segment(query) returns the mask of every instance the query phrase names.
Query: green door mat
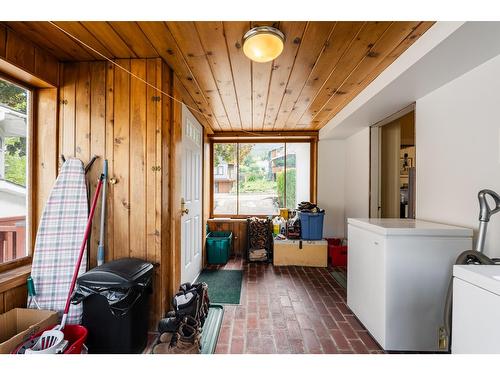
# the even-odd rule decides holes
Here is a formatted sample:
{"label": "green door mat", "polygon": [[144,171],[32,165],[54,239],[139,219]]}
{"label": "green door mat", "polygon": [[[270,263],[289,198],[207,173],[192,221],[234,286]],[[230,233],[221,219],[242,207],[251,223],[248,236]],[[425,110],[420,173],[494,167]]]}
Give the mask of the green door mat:
{"label": "green door mat", "polygon": [[242,270],[204,270],[199,276],[196,282],[205,282],[208,286],[208,292],[211,304],[233,304],[235,305],[240,304],[240,298],[243,275]]}

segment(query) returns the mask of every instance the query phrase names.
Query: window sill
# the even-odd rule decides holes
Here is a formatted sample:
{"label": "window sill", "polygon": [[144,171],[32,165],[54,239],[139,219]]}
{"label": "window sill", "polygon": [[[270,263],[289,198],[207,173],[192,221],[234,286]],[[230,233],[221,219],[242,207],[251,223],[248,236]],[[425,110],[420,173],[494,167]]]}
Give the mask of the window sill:
{"label": "window sill", "polygon": [[31,272],[31,263],[26,265],[20,266],[16,268],[6,271],[0,273],[0,293],[4,292],[19,286],[26,284],[26,280]]}

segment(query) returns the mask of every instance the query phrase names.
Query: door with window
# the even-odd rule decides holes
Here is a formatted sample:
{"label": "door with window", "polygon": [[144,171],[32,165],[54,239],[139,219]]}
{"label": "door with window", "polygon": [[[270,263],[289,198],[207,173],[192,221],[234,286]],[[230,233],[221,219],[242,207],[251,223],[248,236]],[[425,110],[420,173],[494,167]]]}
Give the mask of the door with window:
{"label": "door with window", "polygon": [[182,199],[181,204],[182,213],[181,224],[181,282],[193,282],[201,272],[202,266],[202,152],[203,132],[201,126],[187,108],[183,105],[182,114],[182,170],[180,174]]}

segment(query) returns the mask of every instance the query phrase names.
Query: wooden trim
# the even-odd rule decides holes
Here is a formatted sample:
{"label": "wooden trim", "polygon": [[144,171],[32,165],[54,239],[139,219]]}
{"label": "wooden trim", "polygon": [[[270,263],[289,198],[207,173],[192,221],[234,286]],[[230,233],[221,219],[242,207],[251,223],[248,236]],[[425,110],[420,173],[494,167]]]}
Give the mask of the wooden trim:
{"label": "wooden trim", "polygon": [[5,272],[27,265],[31,265],[32,260],[32,256],[28,256],[21,258],[0,264],[0,275],[4,273]]}
{"label": "wooden trim", "polygon": [[[170,297],[176,292],[180,283],[181,259],[181,179],[177,177],[181,169],[182,157],[181,153],[182,147],[182,106],[178,101],[173,101],[172,106],[170,129],[170,189],[169,193],[170,209],[170,247],[169,268],[170,280],[169,285]],[[173,82],[173,96],[178,98],[180,94],[178,88],[181,83],[174,75]]]}
{"label": "wooden trim", "polygon": [[36,212],[35,208],[37,203],[38,186],[35,182],[35,174],[36,170],[35,155],[37,151],[34,140],[37,135],[38,123],[38,103],[39,97],[37,88],[30,85],[30,82],[25,82],[2,71],[2,61],[0,58],[0,79],[4,80],[20,87],[28,91],[27,113],[27,137],[28,141],[27,146],[27,182],[26,186],[27,192],[27,213],[24,217],[26,221],[25,243],[27,248],[27,256],[14,261],[0,264],[0,272],[20,266],[31,262],[31,258],[35,240],[36,229]]}
{"label": "wooden trim", "polygon": [[[316,131],[251,131],[217,131],[212,134],[207,135],[210,138],[233,139],[244,138],[252,139],[261,138],[278,139],[282,140],[288,137],[305,139],[318,138],[320,132]],[[292,139],[289,140],[291,143]]]}
{"label": "wooden trim", "polygon": [[26,284],[26,280],[29,275],[31,271],[31,264],[27,264],[8,271],[4,272],[0,275],[0,293],[7,291],[22,285]]}
{"label": "wooden trim", "polygon": [[375,127],[380,127],[388,124],[399,119],[405,115],[413,111],[415,112],[416,107],[416,103],[414,101],[413,103],[398,111],[390,115],[374,124],[370,126],[370,128]]}
{"label": "wooden trim", "polygon": [[[214,178],[213,180],[214,162],[213,154],[214,152],[214,143],[235,143],[239,144],[244,143],[310,143],[310,202],[317,202],[317,178],[318,138],[296,140],[283,140],[283,138],[263,139],[254,139],[256,138],[245,140],[241,139],[223,140],[218,140],[209,136],[210,144],[210,214],[209,218],[243,219],[249,217],[255,217],[266,218],[270,215],[243,215],[239,214],[237,206],[237,214],[214,214]],[[285,188],[286,186],[286,179],[285,181]],[[237,193],[237,200],[239,196]],[[239,166],[239,160],[237,162]]]}
{"label": "wooden trim", "polygon": [[210,158],[209,169],[208,173],[210,174],[210,198],[209,196],[210,203],[210,207],[209,218],[213,217],[214,202],[213,201],[214,188],[213,163],[214,142],[210,142]]}
{"label": "wooden trim", "polygon": [[310,201],[317,203],[317,181],[318,147],[318,142],[319,141],[315,140],[311,142],[310,171]]}

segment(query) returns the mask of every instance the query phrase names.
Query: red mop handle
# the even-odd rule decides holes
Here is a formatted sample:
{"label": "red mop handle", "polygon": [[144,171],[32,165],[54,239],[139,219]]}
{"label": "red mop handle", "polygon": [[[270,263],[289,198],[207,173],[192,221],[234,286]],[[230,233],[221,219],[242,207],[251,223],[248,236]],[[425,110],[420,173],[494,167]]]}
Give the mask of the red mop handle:
{"label": "red mop handle", "polygon": [[[73,275],[67,299],[64,311],[64,315],[67,315],[69,310],[72,295],[76,282],[78,275],[79,270],[89,235],[91,230],[92,221],[103,181],[103,175],[101,175],[94,195],[89,216],[86,227],[83,239],[78,258]],[[64,326],[64,320],[63,323]]]}

